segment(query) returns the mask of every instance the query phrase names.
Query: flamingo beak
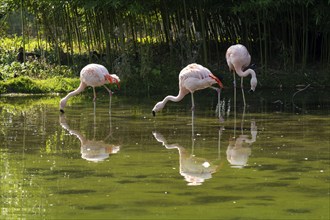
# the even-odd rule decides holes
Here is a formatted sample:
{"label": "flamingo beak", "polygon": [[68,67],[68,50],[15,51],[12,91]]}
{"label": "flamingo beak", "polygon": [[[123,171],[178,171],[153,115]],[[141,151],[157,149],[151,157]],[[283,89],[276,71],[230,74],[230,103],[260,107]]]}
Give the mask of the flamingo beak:
{"label": "flamingo beak", "polygon": [[106,75],[105,77],[109,82],[111,84],[116,83],[117,86],[120,91],[120,85],[118,80],[114,78],[109,75]]}
{"label": "flamingo beak", "polygon": [[120,84],[116,78],[115,80],[114,80],[119,90],[120,90]]}
{"label": "flamingo beak", "polygon": [[223,89],[224,87],[222,83],[219,78],[218,78],[211,73],[210,75],[209,73],[209,77],[210,77],[216,81],[220,87],[221,88]]}

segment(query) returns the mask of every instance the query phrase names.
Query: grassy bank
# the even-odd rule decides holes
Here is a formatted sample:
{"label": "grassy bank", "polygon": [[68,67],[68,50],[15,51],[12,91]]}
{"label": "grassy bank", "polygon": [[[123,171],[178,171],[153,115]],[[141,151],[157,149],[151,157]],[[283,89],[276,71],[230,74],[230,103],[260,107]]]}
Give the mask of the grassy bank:
{"label": "grassy bank", "polygon": [[[81,68],[90,62],[100,63],[106,66],[111,73],[116,73],[121,79],[121,90],[120,94],[131,96],[148,96],[176,92],[178,87],[178,75],[181,69],[185,64],[179,58],[180,54],[173,54],[161,45],[141,45],[138,53],[133,52],[135,51],[114,54],[115,59],[109,64],[104,60],[96,59],[89,61],[89,54],[73,54],[71,58],[76,61],[70,65],[60,65],[52,61],[50,53],[43,52],[39,59],[30,59],[23,63],[17,62],[16,55],[19,44],[19,40],[13,38],[13,41],[7,40],[0,45],[0,94],[11,93],[66,93],[73,90],[79,86],[79,73]],[[287,88],[292,88],[298,86],[311,85],[311,87],[324,88],[328,87],[330,80],[330,70],[323,65],[312,64],[303,69],[297,65],[294,69],[289,67],[284,68],[276,64],[275,60],[265,71],[257,62],[255,70],[258,78],[258,84],[257,89],[268,88],[276,89]],[[229,71],[224,57],[219,61],[213,61],[206,65],[209,69],[220,77],[226,87],[232,87],[232,75]],[[248,89],[250,77],[244,80],[244,86]],[[257,59],[252,58],[252,62]],[[33,51],[38,53],[41,51]],[[194,61],[198,62],[198,58]]]}

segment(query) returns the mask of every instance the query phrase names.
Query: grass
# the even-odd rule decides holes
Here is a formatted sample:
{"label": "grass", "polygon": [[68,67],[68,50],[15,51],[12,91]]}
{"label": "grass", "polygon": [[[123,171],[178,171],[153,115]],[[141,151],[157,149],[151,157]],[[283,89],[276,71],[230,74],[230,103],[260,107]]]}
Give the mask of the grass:
{"label": "grass", "polygon": [[54,77],[46,79],[34,79],[30,77],[20,76],[20,77],[9,79],[5,81],[0,81],[0,94],[7,93],[29,93],[33,94],[44,93],[59,93],[64,92],[71,91],[77,88],[80,82],[79,78],[68,78]]}

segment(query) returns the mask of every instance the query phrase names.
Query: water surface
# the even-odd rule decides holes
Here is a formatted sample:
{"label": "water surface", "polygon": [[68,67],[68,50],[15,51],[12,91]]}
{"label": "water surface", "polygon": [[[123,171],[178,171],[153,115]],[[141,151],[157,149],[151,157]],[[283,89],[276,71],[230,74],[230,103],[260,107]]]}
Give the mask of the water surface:
{"label": "water surface", "polygon": [[151,114],[152,107],[159,98],[145,99],[133,99],[113,96],[111,111],[107,96],[99,98],[94,106],[90,96],[80,96],[69,101],[65,114],[60,113],[58,107],[59,97],[1,97],[0,146],[1,170],[1,216],[6,219],[62,219],[66,218],[85,219],[277,219],[329,219],[329,138],[330,134],[329,103],[324,95],[309,93],[297,96],[292,104],[292,92],[286,97],[279,91],[246,96],[249,104],[244,113],[238,94],[236,115],[229,92],[222,94],[221,122],[214,111],[218,100],[214,95],[200,93],[195,96],[196,108],[193,121],[190,109],[190,97],[186,97],[182,102],[170,104],[154,118]]}

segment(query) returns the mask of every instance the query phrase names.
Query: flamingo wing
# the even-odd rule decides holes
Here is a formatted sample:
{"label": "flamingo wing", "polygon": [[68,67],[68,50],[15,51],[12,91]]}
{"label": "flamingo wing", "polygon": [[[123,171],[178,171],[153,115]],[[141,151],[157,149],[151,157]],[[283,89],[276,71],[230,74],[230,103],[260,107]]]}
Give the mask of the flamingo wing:
{"label": "flamingo wing", "polygon": [[204,89],[209,87],[216,82],[222,88],[224,87],[223,86],[220,80],[210,72],[210,70],[206,68],[201,65],[197,64],[194,63],[189,65],[183,69],[180,73],[180,80],[181,84],[191,92],[198,90]]}

